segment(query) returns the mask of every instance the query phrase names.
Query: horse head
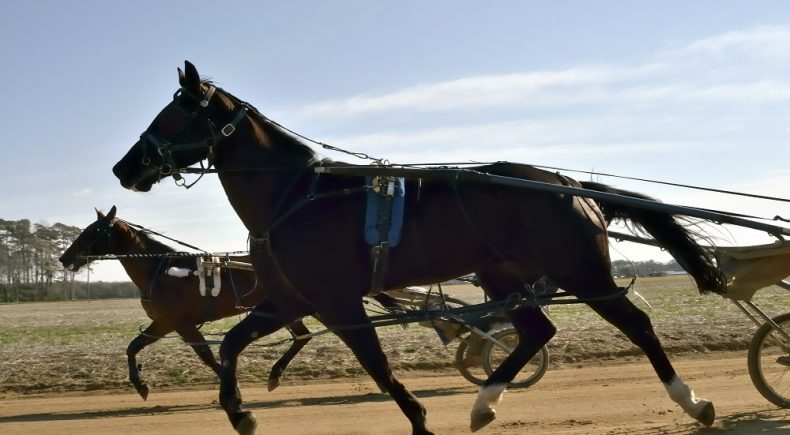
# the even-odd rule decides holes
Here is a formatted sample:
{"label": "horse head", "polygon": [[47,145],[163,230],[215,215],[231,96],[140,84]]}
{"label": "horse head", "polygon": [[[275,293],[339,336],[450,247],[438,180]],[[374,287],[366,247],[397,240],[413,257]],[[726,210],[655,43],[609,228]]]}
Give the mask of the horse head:
{"label": "horse head", "polygon": [[92,261],[87,257],[105,255],[111,253],[111,239],[114,226],[116,222],[116,213],[117,209],[114,205],[106,216],[96,209],[97,220],[84,229],[82,232],[66,250],[59,259],[60,263],[69,271],[76,272],[83,266]]}
{"label": "horse head", "polygon": [[[187,185],[181,177],[180,173],[207,173],[216,162],[216,171],[260,170],[273,167],[290,168],[312,164],[318,159],[315,152],[297,136],[260,113],[256,108],[206,80],[201,79],[194,65],[185,60],[185,70],[178,69],[180,87],[175,93],[172,100],[159,113],[126,154],[112,169],[124,188],[136,191],[148,192],[156,182],[172,176],[177,184],[189,188],[194,183]],[[188,168],[199,162],[202,168]],[[203,167],[203,160],[208,160],[208,165]]]}
{"label": "horse head", "polygon": [[246,107],[242,104],[235,104],[226,96],[221,94],[211,82],[201,80],[197,70],[193,64],[185,60],[185,70],[178,69],[180,88],[174,93],[173,98],[159,113],[128,152],[113,168],[113,172],[125,188],[136,191],[149,191],[153,184],[169,176],[173,177],[177,182],[181,180],[180,173],[190,166],[208,159],[210,166],[216,145],[233,133],[246,114]]}

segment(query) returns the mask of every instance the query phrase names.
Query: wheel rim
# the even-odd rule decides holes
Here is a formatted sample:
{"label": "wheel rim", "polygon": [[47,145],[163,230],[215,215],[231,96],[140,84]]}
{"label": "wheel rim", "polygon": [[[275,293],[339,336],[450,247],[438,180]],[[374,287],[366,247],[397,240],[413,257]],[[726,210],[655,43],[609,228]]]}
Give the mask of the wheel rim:
{"label": "wheel rim", "polygon": [[[761,343],[760,350],[758,355],[759,361],[758,368],[767,388],[776,396],[784,401],[786,407],[790,402],[790,342],[777,331],[772,329]],[[779,325],[787,331],[787,325],[790,325],[790,318]]]}
{"label": "wheel rim", "polygon": [[[510,387],[526,387],[532,385],[538,381],[545,373],[548,363],[548,353],[544,347],[539,350],[525,365],[522,369],[510,383]],[[495,338],[505,346],[504,348],[495,342],[490,343],[490,349],[488,352],[488,366],[492,372],[498,367],[518,344],[519,340],[518,335],[514,330],[506,330],[499,333],[495,334]]]}

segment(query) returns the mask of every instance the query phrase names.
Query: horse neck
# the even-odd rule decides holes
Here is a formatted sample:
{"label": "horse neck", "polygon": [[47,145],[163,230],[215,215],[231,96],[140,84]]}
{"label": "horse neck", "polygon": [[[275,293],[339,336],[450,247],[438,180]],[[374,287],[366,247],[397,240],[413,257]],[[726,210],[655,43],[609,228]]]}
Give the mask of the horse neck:
{"label": "horse neck", "polygon": [[129,277],[143,293],[147,290],[157,271],[167,258],[151,254],[162,254],[175,251],[165,245],[143,236],[141,233],[129,227],[115,228],[112,239],[111,250],[113,254],[124,256],[138,254],[153,255],[149,257],[144,256],[135,258],[122,257],[119,261]]}
{"label": "horse neck", "polygon": [[[239,134],[217,150],[215,165],[219,173],[219,179],[231,205],[251,234],[260,235],[267,231],[276,219],[277,208],[284,195],[291,191],[293,185],[309,172],[314,160],[313,155],[278,128],[261,120],[253,120],[253,129],[238,129]],[[292,146],[299,148],[294,154],[277,151]]]}

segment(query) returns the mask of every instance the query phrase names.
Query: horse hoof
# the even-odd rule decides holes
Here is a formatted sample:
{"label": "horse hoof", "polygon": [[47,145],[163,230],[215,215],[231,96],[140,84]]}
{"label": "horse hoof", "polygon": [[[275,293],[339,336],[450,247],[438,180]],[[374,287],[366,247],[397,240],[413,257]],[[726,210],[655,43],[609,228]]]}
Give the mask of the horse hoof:
{"label": "horse hoof", "polygon": [[712,402],[708,402],[703,408],[699,415],[695,418],[700,422],[706,426],[710,426],[714,423],[715,419],[715,410]]}
{"label": "horse hoof", "polygon": [[136,387],[136,389],[138,393],[144,401],[147,401],[147,398],[149,394],[149,388],[146,383]]}
{"label": "horse hoof", "polygon": [[279,378],[270,378],[267,383],[268,391],[270,392],[274,390],[280,385]]}
{"label": "horse hoof", "polygon": [[239,421],[236,426],[235,429],[239,435],[252,435],[255,433],[257,426],[257,420],[252,412],[247,411],[243,413],[244,415]]}
{"label": "horse hoof", "polygon": [[493,409],[488,411],[474,413],[471,415],[471,419],[470,428],[471,432],[475,432],[478,430],[483,428],[496,419],[495,412]]}

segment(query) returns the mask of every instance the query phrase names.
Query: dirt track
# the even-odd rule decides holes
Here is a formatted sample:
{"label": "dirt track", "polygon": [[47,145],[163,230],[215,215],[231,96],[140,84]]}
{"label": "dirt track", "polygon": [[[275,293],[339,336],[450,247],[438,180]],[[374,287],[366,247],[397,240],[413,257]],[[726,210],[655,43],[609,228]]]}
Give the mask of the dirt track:
{"label": "dirt track", "polygon": [[[498,419],[479,434],[687,434],[691,433],[764,434],[790,434],[790,411],[774,408],[756,392],[749,379],[744,354],[715,353],[699,358],[675,358],[678,370],[700,395],[713,400],[717,410],[717,421],[712,428],[704,428],[685,415],[669,399],[647,363],[643,361],[626,365],[610,363],[551,370],[534,388],[509,391],[498,408]],[[154,390],[146,403],[134,394],[106,394],[21,396],[0,400],[0,434],[163,434],[234,434],[217,402],[215,390]],[[411,428],[394,403],[386,396],[378,393],[366,378],[297,385],[293,380],[272,393],[253,385],[242,385],[246,406],[255,411],[260,423],[258,433],[277,434],[408,434]],[[402,381],[419,396],[428,409],[429,427],[438,434],[468,433],[468,417],[476,389],[457,375],[431,376],[401,375]]]}

